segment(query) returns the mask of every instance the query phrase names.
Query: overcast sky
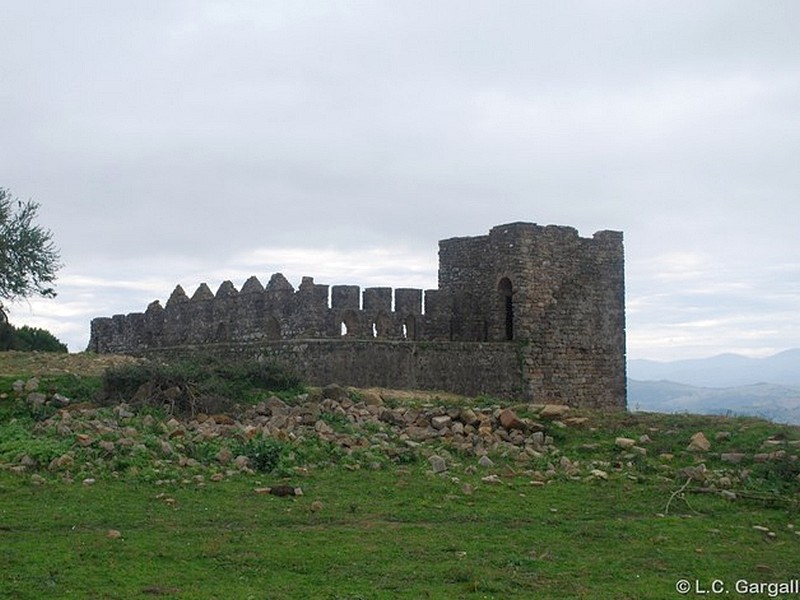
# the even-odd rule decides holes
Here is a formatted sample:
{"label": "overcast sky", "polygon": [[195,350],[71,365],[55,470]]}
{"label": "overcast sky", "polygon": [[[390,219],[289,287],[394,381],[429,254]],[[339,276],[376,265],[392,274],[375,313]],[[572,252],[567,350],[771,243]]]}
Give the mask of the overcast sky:
{"label": "overcast sky", "polygon": [[800,344],[800,2],[789,0],[517,2],[491,1],[309,2],[95,1],[59,2],[0,0],[0,184],[19,198],[40,202],[39,222],[52,230],[63,259],[55,300],[36,299],[12,306],[11,321],[50,329],[75,352],[86,348],[91,317],[139,311],[181,283],[189,294],[204,280],[214,291],[225,278],[239,287],[251,273],[265,282],[279,270],[296,285],[305,274],[320,283],[436,287],[438,239],[483,234],[496,224],[519,221],[575,226],[584,237],[606,228],[625,232],[629,358],[678,359],[734,352],[760,357]]}

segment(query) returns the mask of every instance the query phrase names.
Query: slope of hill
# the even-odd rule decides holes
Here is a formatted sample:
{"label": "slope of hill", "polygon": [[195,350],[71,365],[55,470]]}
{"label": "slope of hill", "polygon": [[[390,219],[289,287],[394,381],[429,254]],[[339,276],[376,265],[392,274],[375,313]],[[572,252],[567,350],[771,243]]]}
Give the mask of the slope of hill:
{"label": "slope of hill", "polygon": [[800,387],[791,387],[765,383],[725,388],[700,387],[665,380],[659,381],[646,381],[628,380],[628,405],[630,410],[654,412],[735,415],[757,416],[781,423],[800,424]]}

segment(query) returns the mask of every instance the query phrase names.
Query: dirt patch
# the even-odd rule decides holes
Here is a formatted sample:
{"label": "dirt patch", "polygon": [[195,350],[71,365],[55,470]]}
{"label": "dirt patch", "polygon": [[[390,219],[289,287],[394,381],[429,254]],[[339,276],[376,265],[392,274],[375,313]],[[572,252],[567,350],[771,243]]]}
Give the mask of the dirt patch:
{"label": "dirt patch", "polygon": [[0,353],[0,376],[13,376],[28,377],[32,375],[42,376],[71,374],[89,376],[99,376],[109,367],[130,363],[139,362],[137,358],[121,355],[101,355],[90,353],[60,353],[5,351]]}

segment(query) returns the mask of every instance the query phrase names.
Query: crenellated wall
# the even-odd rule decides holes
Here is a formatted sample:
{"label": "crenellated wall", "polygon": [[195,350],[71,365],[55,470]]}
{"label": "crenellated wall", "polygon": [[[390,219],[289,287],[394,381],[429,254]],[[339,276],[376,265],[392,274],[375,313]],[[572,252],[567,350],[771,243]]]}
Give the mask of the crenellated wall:
{"label": "crenellated wall", "polygon": [[435,289],[424,293],[421,289],[377,287],[361,290],[359,286],[349,285],[328,286],[314,283],[313,278],[305,277],[296,291],[281,273],[275,273],[265,288],[255,276],[250,277],[238,291],[230,281],[223,282],[215,293],[203,282],[189,298],[180,284],[175,288],[163,308],[158,300],[150,304],[145,312],[92,319],[89,350],[100,353],[119,352],[135,352],[165,347],[233,342],[254,342],[299,339],[343,339],[434,340],[438,334],[426,335],[447,328],[450,316],[445,304],[432,305],[427,302],[423,313],[423,299],[437,294]]}
{"label": "crenellated wall", "polygon": [[542,226],[532,223],[512,223],[492,228],[488,235],[447,239],[439,243],[439,289],[431,290],[316,284],[312,278],[304,277],[297,290],[278,272],[264,285],[253,275],[238,291],[230,281],[223,282],[215,293],[203,282],[189,298],[179,284],[163,307],[155,300],[145,312],[93,319],[88,350],[103,353],[173,353],[199,348],[269,357],[312,383],[336,382],[352,385],[378,385],[495,395],[584,406],[625,408],[624,257],[621,232],[603,231],[584,239],[572,227]]}

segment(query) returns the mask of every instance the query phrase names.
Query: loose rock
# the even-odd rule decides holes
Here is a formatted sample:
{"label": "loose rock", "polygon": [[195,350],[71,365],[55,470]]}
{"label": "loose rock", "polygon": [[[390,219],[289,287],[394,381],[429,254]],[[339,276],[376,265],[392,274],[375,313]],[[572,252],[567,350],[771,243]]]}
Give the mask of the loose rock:
{"label": "loose rock", "polygon": [[711,446],[710,442],[706,437],[703,432],[697,432],[691,437],[689,445],[687,446],[687,450],[691,452],[706,452],[710,450]]}
{"label": "loose rock", "polygon": [[615,441],[615,445],[620,448],[625,449],[630,449],[636,444],[636,440],[629,438],[622,437],[618,437]]}
{"label": "loose rock", "polygon": [[445,460],[441,456],[435,455],[431,455],[428,459],[434,473],[441,473],[447,471],[448,468]]}
{"label": "loose rock", "polygon": [[546,404],[539,413],[539,417],[542,419],[556,419],[564,416],[571,408],[566,405]]}

